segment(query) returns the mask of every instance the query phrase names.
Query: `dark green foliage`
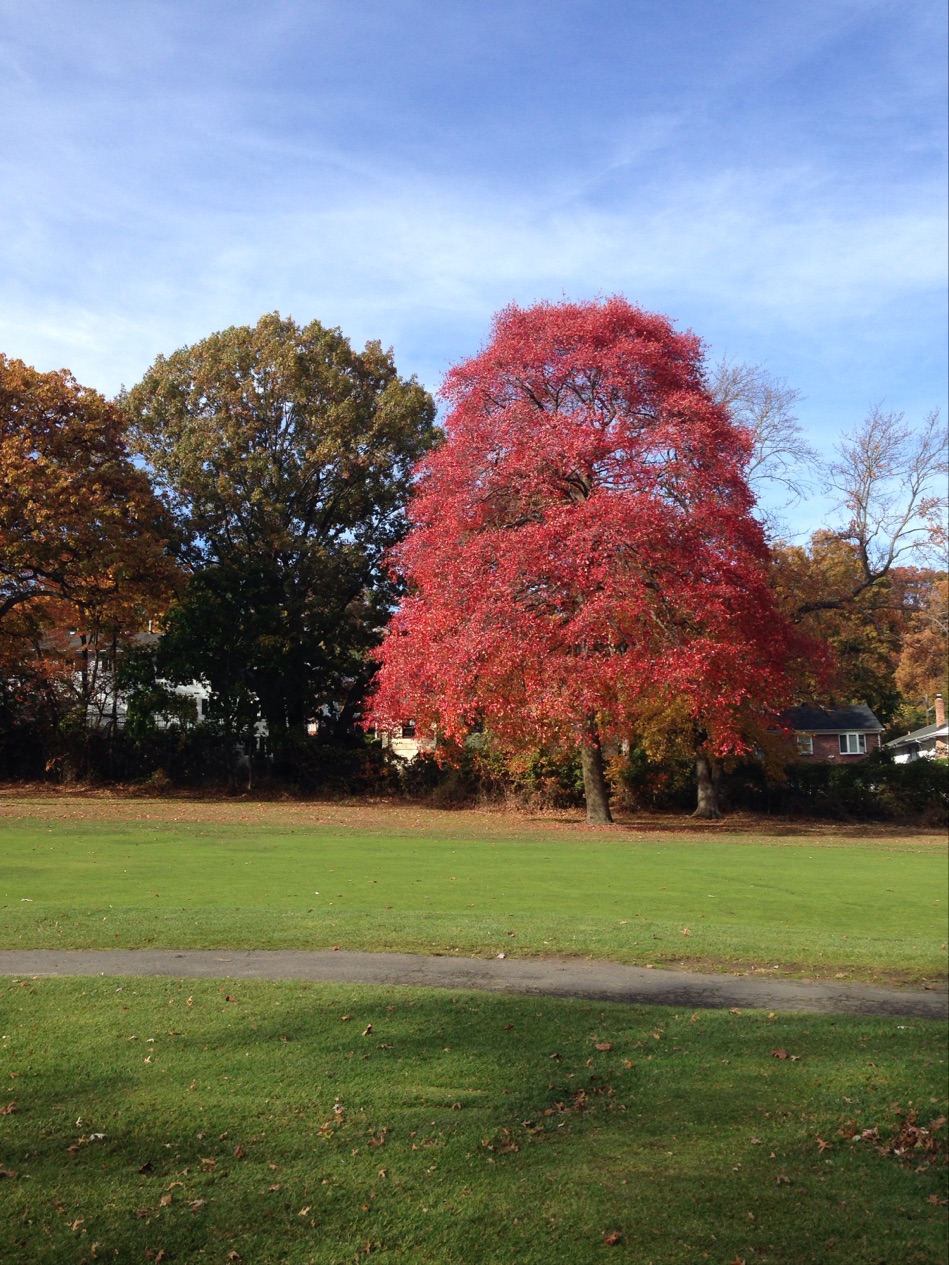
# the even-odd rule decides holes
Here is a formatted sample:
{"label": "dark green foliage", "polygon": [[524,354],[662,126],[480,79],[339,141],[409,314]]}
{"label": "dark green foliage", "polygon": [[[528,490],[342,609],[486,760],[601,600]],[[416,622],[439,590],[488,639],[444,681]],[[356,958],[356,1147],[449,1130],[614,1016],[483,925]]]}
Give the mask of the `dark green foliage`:
{"label": "dark green foliage", "polygon": [[271,776],[277,781],[293,785],[305,794],[315,792],[332,797],[352,797],[399,793],[398,773],[386,761],[381,747],[354,737],[348,744],[320,741],[306,736],[294,738],[282,746],[270,769]]}
{"label": "dark green foliage", "polygon": [[734,772],[723,776],[724,796],[732,805],[759,811],[802,814],[839,820],[915,821],[935,825],[945,823],[949,810],[949,768],[945,762],[925,759],[897,765],[887,752],[878,752],[859,762],[843,765],[795,762],[787,767],[787,780],[780,785],[768,784],[760,765],[746,764]]}
{"label": "dark green foliage", "polygon": [[[382,557],[405,532],[404,508],[414,463],[435,441],[433,401],[415,381],[399,378],[390,355],[375,342],[356,353],[340,331],[313,322],[305,327],[271,313],[254,327],[232,328],[156,361],[141,383],[123,398],[138,449],[179,521],[192,576],[180,603],[169,615],[160,658],[162,671],[177,682],[198,678],[208,682],[224,709],[244,713],[249,696],[257,702],[275,751],[325,708],[349,720],[368,678],[365,655],[377,642],[394,594]],[[246,716],[234,714],[231,729],[246,729]]]}
{"label": "dark green foliage", "polygon": [[662,761],[652,759],[642,746],[631,746],[629,752],[611,761],[615,790],[620,806],[630,810],[691,810],[695,803],[695,769],[694,760],[669,755]]}

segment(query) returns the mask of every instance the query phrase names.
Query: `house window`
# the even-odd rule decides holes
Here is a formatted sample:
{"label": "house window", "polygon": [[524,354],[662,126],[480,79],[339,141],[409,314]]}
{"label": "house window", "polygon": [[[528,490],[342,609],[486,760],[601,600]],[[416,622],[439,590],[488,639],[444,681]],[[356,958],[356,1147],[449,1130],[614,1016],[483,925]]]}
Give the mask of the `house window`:
{"label": "house window", "polygon": [[798,753],[801,755],[813,755],[814,748],[812,735],[804,734],[797,734],[797,741]]}
{"label": "house window", "polygon": [[845,733],[839,735],[839,746],[840,754],[846,754],[850,755],[866,753],[866,735],[863,733]]}

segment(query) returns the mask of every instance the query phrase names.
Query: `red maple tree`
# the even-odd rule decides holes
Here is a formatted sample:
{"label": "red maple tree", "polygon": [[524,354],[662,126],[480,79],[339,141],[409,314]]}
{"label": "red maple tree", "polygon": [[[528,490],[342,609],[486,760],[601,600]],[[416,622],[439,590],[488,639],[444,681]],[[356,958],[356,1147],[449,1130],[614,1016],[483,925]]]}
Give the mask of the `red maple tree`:
{"label": "red maple tree", "polygon": [[675,330],[670,320],[617,298],[507,308],[496,317],[487,347],[449,372],[442,393],[449,407],[443,442],[419,464],[407,538],[393,552],[392,565],[408,587],[380,653],[380,669],[370,719],[383,726],[409,717],[457,741],[479,723],[510,748],[538,742],[581,751],[589,821],[610,821],[602,758],[602,744],[621,742],[647,699],[653,714],[663,698],[689,708],[698,756],[704,761],[746,748],[745,725],[749,712],[786,699],[790,625],[775,609],[768,582],[767,549],[743,472],[752,441],[706,390],[700,339]]}

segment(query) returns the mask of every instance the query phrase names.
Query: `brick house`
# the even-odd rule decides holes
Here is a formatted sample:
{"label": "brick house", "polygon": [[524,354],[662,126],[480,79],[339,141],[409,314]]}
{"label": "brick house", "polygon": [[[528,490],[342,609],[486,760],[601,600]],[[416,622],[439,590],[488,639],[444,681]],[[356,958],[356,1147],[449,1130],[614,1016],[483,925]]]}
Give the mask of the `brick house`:
{"label": "brick house", "polygon": [[873,751],[880,749],[883,727],[867,705],[856,705],[834,709],[805,705],[789,709],[783,716],[785,723],[794,731],[799,759],[810,762],[852,763],[862,760]]}

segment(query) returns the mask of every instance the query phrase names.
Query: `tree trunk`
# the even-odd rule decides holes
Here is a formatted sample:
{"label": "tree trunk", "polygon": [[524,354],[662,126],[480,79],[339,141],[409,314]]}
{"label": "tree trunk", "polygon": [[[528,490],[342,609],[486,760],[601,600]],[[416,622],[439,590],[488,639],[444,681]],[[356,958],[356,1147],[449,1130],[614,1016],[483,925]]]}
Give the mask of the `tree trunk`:
{"label": "tree trunk", "polygon": [[585,735],[581,748],[581,759],[587,815],[587,823],[601,825],[612,824],[613,820],[609,805],[609,796],[605,778],[602,751],[598,734],[594,728]]}
{"label": "tree trunk", "polygon": [[701,753],[696,756],[696,774],[698,797],[697,806],[692,816],[705,819],[719,819],[722,815],[719,807],[717,789],[719,771],[717,765],[713,766],[712,762],[707,755]]}

